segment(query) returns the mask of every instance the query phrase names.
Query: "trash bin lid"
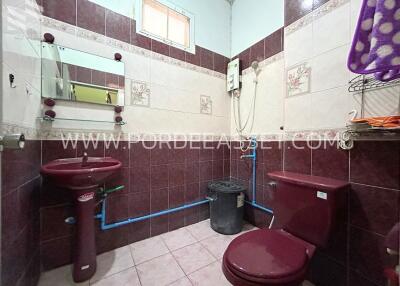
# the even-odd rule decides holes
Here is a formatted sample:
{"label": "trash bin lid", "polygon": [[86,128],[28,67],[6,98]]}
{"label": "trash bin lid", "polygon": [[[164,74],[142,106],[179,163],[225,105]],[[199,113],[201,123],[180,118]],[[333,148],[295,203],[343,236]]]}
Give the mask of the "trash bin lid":
{"label": "trash bin lid", "polygon": [[230,181],[215,181],[213,182],[209,182],[208,187],[211,190],[216,192],[227,193],[238,193],[243,192],[246,190],[244,186],[238,183],[237,183]]}

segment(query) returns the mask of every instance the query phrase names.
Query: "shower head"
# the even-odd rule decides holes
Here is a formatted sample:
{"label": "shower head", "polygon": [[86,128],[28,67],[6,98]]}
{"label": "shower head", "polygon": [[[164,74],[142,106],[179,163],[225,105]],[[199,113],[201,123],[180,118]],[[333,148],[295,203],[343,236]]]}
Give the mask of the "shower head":
{"label": "shower head", "polygon": [[256,76],[257,78],[260,73],[261,71],[259,64],[259,62],[257,61],[253,61],[251,64],[252,69],[253,69]]}
{"label": "shower head", "polygon": [[259,69],[259,62],[258,61],[253,61],[251,64],[251,66],[255,72],[256,71]]}

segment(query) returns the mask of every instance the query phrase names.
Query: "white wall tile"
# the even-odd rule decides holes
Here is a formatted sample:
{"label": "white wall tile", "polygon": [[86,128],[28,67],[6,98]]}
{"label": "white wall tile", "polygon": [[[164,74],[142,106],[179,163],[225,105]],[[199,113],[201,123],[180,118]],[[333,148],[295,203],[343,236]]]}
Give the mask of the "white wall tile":
{"label": "white wall tile", "polygon": [[312,126],[311,101],[311,94],[296,96],[290,98],[286,98],[285,103],[285,112],[284,110],[285,118],[285,125],[284,127],[286,131],[292,131],[305,130],[310,129],[310,126]]}
{"label": "white wall tile", "polygon": [[347,3],[324,16],[319,18],[315,19],[313,23],[313,55],[315,56],[328,51],[339,47],[349,43],[350,39],[350,3]]}
{"label": "white wall tile", "polygon": [[349,45],[343,46],[322,54],[316,57],[311,60],[311,66],[312,70],[311,77],[311,88],[312,92],[320,91],[337,87],[342,86],[348,83],[349,79],[349,71],[347,67],[347,59],[349,51]]}
{"label": "white wall tile", "polygon": [[290,67],[310,58],[312,56],[313,46],[313,28],[312,23],[292,33],[285,37],[284,45],[286,65],[286,67]]}

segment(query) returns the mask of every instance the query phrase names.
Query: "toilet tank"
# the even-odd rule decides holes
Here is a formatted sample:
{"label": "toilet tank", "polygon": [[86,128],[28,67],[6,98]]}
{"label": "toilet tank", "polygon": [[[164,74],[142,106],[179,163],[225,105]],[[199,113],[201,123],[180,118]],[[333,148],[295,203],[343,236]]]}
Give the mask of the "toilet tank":
{"label": "toilet tank", "polygon": [[302,239],[319,247],[323,247],[327,244],[329,236],[336,223],[340,223],[339,218],[346,215],[346,191],[349,185],[348,182],[327,178],[300,174],[288,172],[273,172],[268,174],[276,183],[275,197],[273,207],[275,220],[274,227],[278,227]]}

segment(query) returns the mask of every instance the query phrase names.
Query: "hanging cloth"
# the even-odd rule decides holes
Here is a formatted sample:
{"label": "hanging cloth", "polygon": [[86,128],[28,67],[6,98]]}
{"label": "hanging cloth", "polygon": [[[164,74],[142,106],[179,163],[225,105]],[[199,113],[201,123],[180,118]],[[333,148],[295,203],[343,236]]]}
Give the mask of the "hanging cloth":
{"label": "hanging cloth", "polygon": [[400,78],[400,0],[363,0],[362,7],[348,60],[348,67],[352,72],[360,74],[374,74],[375,78],[381,81],[389,81],[395,79]]}

